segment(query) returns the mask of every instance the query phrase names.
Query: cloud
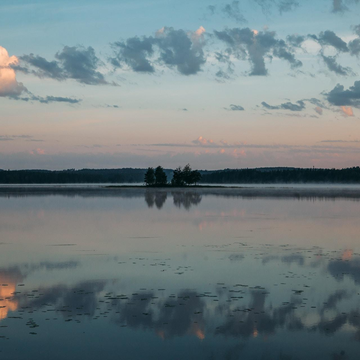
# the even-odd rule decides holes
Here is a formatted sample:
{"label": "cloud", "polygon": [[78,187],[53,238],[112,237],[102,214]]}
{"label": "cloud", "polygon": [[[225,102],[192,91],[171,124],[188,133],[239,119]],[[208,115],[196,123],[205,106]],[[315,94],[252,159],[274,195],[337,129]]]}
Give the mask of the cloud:
{"label": "cloud", "polygon": [[33,54],[25,55],[19,57],[21,61],[37,69],[38,70],[30,70],[26,67],[20,67],[14,68],[25,73],[30,73],[41,78],[52,78],[58,80],[65,80],[65,75],[64,71],[60,66],[58,62],[54,60],[50,62],[44,58]]}
{"label": "cloud", "polygon": [[268,103],[264,102],[261,103],[263,107],[269,110],[284,110],[297,111],[301,111],[305,109],[307,107],[306,106],[303,100],[300,100],[295,103],[287,102],[279,105],[273,106],[269,105]]}
{"label": "cloud", "polygon": [[28,102],[33,101],[37,101],[44,104],[47,104],[55,102],[66,103],[73,104],[77,104],[81,102],[83,100],[74,98],[64,97],[49,96],[43,97],[34,95],[30,93],[29,92],[30,96],[26,97],[15,97],[14,99]]}
{"label": "cloud", "polygon": [[12,141],[18,139],[25,139],[27,141],[44,141],[42,140],[33,139],[33,136],[29,135],[0,135],[0,141]]}
{"label": "cloud", "polygon": [[283,0],[278,3],[278,7],[280,14],[284,13],[285,12],[289,12],[293,10],[299,6],[299,2],[296,0]]}
{"label": "cloud", "polygon": [[268,15],[270,14],[273,7],[276,7],[277,9],[281,15],[286,12],[289,12],[294,10],[299,6],[299,2],[296,0],[277,0],[279,1],[271,0],[254,0],[261,8],[264,13]]}
{"label": "cloud", "polygon": [[244,111],[245,109],[240,105],[230,104],[230,105],[229,109],[226,110],[237,111]]}
{"label": "cloud", "polygon": [[358,25],[353,27],[353,30],[356,35],[359,37],[349,42],[348,46],[350,51],[351,55],[355,56],[359,56],[360,54],[360,25]]}
{"label": "cloud", "polygon": [[247,59],[250,61],[252,68],[249,75],[256,76],[264,76],[268,74],[268,72],[265,66],[265,57],[276,57],[288,61],[292,68],[297,68],[303,65],[299,60],[296,60],[294,55],[284,40],[280,40],[276,39],[276,33],[265,30],[260,32],[246,28],[234,28],[221,31],[213,31],[216,37],[227,45],[226,53],[231,54],[237,58],[242,60]]}
{"label": "cloud", "polygon": [[197,139],[192,141],[193,144],[198,145],[204,146],[205,145],[209,146],[209,145],[211,146],[216,145],[212,139],[208,140],[201,136],[200,135]]}
{"label": "cloud", "polygon": [[82,101],[81,99],[77,99],[65,97],[61,97],[47,96],[45,98],[36,96],[38,97],[33,98],[34,101],[35,99],[42,103],[46,103],[47,104],[53,102],[63,102],[73,104],[77,104],[81,102]]}
{"label": "cloud", "polygon": [[222,82],[221,81],[221,79],[228,80],[232,78],[231,77],[228,73],[229,72],[226,72],[220,69],[220,70],[217,71],[215,75],[219,79],[218,81]]}
{"label": "cloud", "polygon": [[316,108],[314,109],[316,113],[318,113],[320,115],[324,114],[323,113],[323,109],[321,107],[317,106],[318,107],[314,107]]}
{"label": "cloud", "polygon": [[350,51],[350,54],[354,56],[359,56],[360,54],[360,39],[358,38],[349,42],[348,46]]}
{"label": "cloud", "polygon": [[20,56],[20,61],[26,65],[15,67],[16,70],[26,73],[30,73],[41,78],[50,78],[60,81],[70,79],[76,80],[80,83],[90,85],[99,85],[108,84],[103,75],[97,70],[102,63],[95,53],[95,51],[92,47],[72,46],[74,47],[65,46],[61,51],[55,54],[56,60],[49,61],[42,57],[33,54]]}
{"label": "cloud", "polygon": [[12,141],[15,139],[12,137],[8,136],[0,135],[0,141]]}
{"label": "cloud", "polygon": [[45,155],[46,153],[44,149],[40,148],[36,148],[36,149],[29,151],[29,154],[33,155],[37,154],[38,155]]}
{"label": "cloud", "polygon": [[346,91],[343,85],[337,84],[330,92],[325,94],[328,100],[332,105],[341,106],[350,106],[360,108],[360,81],[355,81],[353,86],[350,86]]}
{"label": "cloud", "polygon": [[239,7],[239,1],[233,1],[232,3],[226,4],[223,6],[221,10],[223,14],[224,14],[230,19],[234,20],[238,23],[242,23],[247,22],[243,15],[242,14]]}
{"label": "cloud", "polygon": [[214,15],[216,10],[216,6],[214,5],[209,5],[207,8],[207,10],[211,13],[209,14]]}
{"label": "cloud", "polygon": [[352,107],[341,106],[341,108],[340,106],[341,110],[345,116],[354,116]]}
{"label": "cloud", "polygon": [[73,47],[65,46],[62,51],[57,53],[55,56],[61,63],[68,78],[74,79],[81,83],[92,85],[106,84],[107,83],[104,79],[104,77],[101,73],[96,70],[101,63],[99,59],[95,54],[94,48],[90,47],[86,48],[82,47]]}
{"label": "cloud", "polygon": [[302,44],[306,39],[306,38],[307,37],[296,34],[291,35],[287,36],[287,42],[291,45],[295,47],[300,47]]}
{"label": "cloud", "polygon": [[333,4],[332,12],[335,13],[342,13],[348,10],[348,9],[344,3],[343,0],[332,0]]}
{"label": "cloud", "polygon": [[111,63],[116,67],[122,67],[123,63],[130,67],[134,71],[136,72],[153,73],[155,70],[148,57],[152,56],[154,52],[153,46],[156,40],[152,37],[145,37],[141,38],[137,37],[133,37],[123,41],[119,41],[112,44],[115,51],[115,57],[110,59]]}
{"label": "cloud", "polygon": [[[20,69],[20,71],[29,72],[28,68],[23,68],[19,67],[19,59],[15,56],[9,57],[7,50],[0,46],[0,97],[7,97],[14,100],[29,101],[38,101],[41,103],[64,102],[72,104],[78,103],[82,100],[73,98],[50,96],[43,97],[32,94],[24,85],[16,80],[16,74],[15,69]],[[36,57],[33,55],[29,55],[27,59],[33,66],[41,66],[43,70],[38,70],[37,76],[42,77],[47,77],[51,72],[55,73],[56,66],[47,62],[44,58]],[[22,94],[26,92],[26,96]]]}
{"label": "cloud", "polygon": [[206,30],[202,27],[192,33],[187,33],[183,30],[175,30],[175,29],[165,27],[163,33],[158,38],[158,43],[157,44],[160,50],[159,61],[164,64],[170,67],[174,67],[183,75],[192,75],[197,73],[201,70],[201,66],[206,63],[206,59],[203,51],[203,47],[205,43],[203,36]]}
{"label": "cloud", "polygon": [[327,66],[330,71],[335,73],[338,75],[346,76],[349,75],[354,75],[353,71],[348,67],[344,67],[337,63],[336,58],[335,56],[325,56],[322,52],[321,56],[323,60]]}
{"label": "cloud", "polygon": [[337,51],[342,52],[348,52],[349,50],[347,45],[345,41],[344,41],[332,31],[328,30],[325,31],[320,33],[318,37],[315,35],[309,35],[309,37],[313,39],[323,46],[330,46],[334,47]]}
{"label": "cloud", "polygon": [[309,98],[311,99],[303,99],[303,101],[305,101],[309,102],[314,105],[323,109],[330,109],[324,102],[318,99],[314,98]]}
{"label": "cloud", "polygon": [[230,3],[227,3],[220,7],[218,7],[215,5],[211,5],[207,7],[208,12],[210,15],[221,14],[225,16],[225,17],[238,23],[246,23],[247,21],[246,19],[240,10],[240,1],[236,0],[235,0]]}
{"label": "cloud", "polygon": [[[343,0],[331,0],[332,2],[332,12],[335,13],[344,13],[345,11],[349,11],[349,8],[345,5],[345,1]],[[350,4],[358,4],[359,2],[359,0],[347,0],[347,3]]]}
{"label": "cloud", "polygon": [[353,26],[352,29],[354,30],[355,34],[357,34],[360,38],[360,25],[355,25],[357,26]]}
{"label": "cloud", "polygon": [[130,38],[125,41],[120,41],[112,44],[115,52],[115,57],[109,59],[113,65],[120,68],[125,64],[133,71],[137,72],[152,73],[156,72],[154,64],[157,63],[164,65],[170,68],[176,68],[179,73],[183,75],[192,75],[201,71],[201,67],[206,61],[203,49],[205,43],[204,36],[205,30],[201,25],[195,32],[187,32],[181,29],[177,30],[170,27],[164,27],[157,31],[156,37],[145,37],[140,38],[136,37]]}
{"label": "cloud", "polygon": [[360,143],[360,140],[322,140],[324,141],[320,141],[323,143]]}
{"label": "cloud", "polygon": [[18,64],[18,59],[15,55],[10,57],[6,49],[0,46],[0,97],[16,97],[21,95],[22,93],[27,91],[26,87],[21,83],[16,80],[16,76],[15,71],[12,67]]}

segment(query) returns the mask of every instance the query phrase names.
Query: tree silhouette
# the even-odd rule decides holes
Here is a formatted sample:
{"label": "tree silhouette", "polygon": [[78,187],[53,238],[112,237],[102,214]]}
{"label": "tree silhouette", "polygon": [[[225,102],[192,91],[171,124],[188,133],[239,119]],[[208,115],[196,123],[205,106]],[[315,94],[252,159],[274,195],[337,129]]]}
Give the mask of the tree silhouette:
{"label": "tree silhouette", "polygon": [[183,177],[184,182],[188,185],[191,184],[191,176],[192,170],[190,166],[190,164],[187,164],[183,169],[182,171]]}
{"label": "tree silhouette", "polygon": [[190,183],[192,184],[194,183],[195,185],[200,181],[202,176],[201,177],[201,173],[197,170],[193,170],[192,172],[191,170]]}
{"label": "tree silhouette", "polygon": [[155,182],[155,173],[153,168],[151,167],[149,167],[146,172],[144,176],[144,181],[147,186],[153,185]]}
{"label": "tree silhouette", "polygon": [[201,176],[200,172],[196,170],[192,170],[189,164],[187,164],[182,170],[181,167],[176,168],[173,172],[173,177],[171,183],[172,186],[177,186],[182,187],[180,186],[195,184],[200,181],[201,177]]}
{"label": "tree silhouette", "polygon": [[171,181],[172,186],[176,186],[180,187],[184,186],[184,182],[183,173],[181,167],[177,167],[173,172],[173,177]]}
{"label": "tree silhouette", "polygon": [[167,178],[166,174],[161,166],[158,166],[155,170],[155,185],[159,186],[163,186],[167,184]]}

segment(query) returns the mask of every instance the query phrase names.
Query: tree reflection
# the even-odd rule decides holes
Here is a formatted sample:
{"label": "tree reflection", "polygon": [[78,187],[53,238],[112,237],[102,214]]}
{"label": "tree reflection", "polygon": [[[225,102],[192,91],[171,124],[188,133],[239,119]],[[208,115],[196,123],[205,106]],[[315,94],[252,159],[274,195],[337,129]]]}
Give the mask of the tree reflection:
{"label": "tree reflection", "polygon": [[144,197],[145,197],[145,201],[147,204],[149,208],[151,208],[155,205],[157,209],[161,210],[163,206],[166,201],[167,197],[167,193],[166,192],[158,191],[146,191]]}
{"label": "tree reflection", "polygon": [[[202,201],[202,195],[196,192],[186,191],[178,191],[174,192],[170,192],[173,197],[173,203],[176,207],[180,208],[184,208],[188,211],[193,205],[197,206]],[[144,195],[145,201],[149,208],[153,208],[155,204],[157,209],[161,210],[163,206],[167,199],[167,192],[165,191],[147,190]]]}
{"label": "tree reflection", "polygon": [[173,200],[174,205],[179,208],[183,207],[187,210],[189,210],[193,205],[197,206],[201,202],[202,198],[201,194],[194,192],[186,192],[180,191],[178,192],[172,192]]}

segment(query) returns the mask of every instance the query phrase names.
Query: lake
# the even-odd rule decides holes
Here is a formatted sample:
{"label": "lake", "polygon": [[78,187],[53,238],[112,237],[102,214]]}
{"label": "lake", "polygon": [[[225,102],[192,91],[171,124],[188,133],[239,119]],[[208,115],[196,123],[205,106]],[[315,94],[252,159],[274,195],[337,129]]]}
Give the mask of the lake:
{"label": "lake", "polygon": [[340,360],[359,359],[360,349],[360,187],[247,187],[243,189],[165,189],[81,187],[30,187],[1,187],[0,192],[0,359],[194,359],[198,360],[223,359]]}

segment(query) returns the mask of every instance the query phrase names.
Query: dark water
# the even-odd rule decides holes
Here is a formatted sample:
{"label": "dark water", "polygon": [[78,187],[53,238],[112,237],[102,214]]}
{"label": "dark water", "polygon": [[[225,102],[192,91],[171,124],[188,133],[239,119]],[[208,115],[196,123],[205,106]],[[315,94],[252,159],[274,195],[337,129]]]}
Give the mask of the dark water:
{"label": "dark water", "polygon": [[0,359],[283,359],[327,359],[331,360],[360,359],[360,196],[324,194],[319,198],[312,194],[252,194],[244,196],[232,191],[136,191],[135,190],[78,192],[11,193],[3,191],[0,198]]}

